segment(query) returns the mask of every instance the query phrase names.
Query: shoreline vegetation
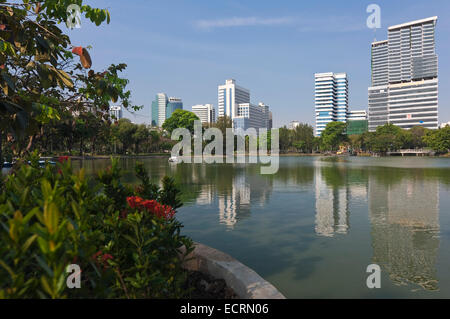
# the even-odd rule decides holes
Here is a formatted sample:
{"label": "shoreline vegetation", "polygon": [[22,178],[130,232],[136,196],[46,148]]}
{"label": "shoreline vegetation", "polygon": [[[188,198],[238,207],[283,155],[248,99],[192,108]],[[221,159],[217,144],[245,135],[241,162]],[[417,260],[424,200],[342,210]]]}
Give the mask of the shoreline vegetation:
{"label": "shoreline vegetation", "polygon": [[[67,156],[72,160],[108,160],[112,157],[120,159],[139,159],[161,157],[166,157],[168,158],[172,155],[169,153],[155,153],[153,154],[142,154],[120,155],[115,154],[105,155],[101,155]],[[381,156],[377,154],[364,153],[360,153],[355,155],[346,154],[324,153],[307,153],[289,152],[284,153],[279,153],[278,156],[283,157],[403,157],[398,155],[387,155]],[[445,154],[429,155],[420,156],[412,155],[402,156],[405,157],[419,157],[442,158],[450,158],[450,152]],[[47,160],[57,160],[61,155],[52,155],[50,156],[44,156],[40,159]],[[234,156],[258,156],[255,154],[244,153],[244,155],[240,155],[234,154]],[[192,155],[192,159],[197,156]],[[223,158],[226,158],[226,155],[223,155]],[[272,156],[269,153],[268,156]]]}

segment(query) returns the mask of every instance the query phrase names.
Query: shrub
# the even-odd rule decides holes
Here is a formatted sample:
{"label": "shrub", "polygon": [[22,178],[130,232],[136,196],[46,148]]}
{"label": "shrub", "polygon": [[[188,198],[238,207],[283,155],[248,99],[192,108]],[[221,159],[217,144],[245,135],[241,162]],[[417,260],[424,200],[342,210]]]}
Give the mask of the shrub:
{"label": "shrub", "polygon": [[[61,157],[61,163],[40,168],[35,154],[28,165],[22,164],[14,168],[13,172],[0,182],[0,280],[0,298],[174,298],[185,297],[187,292],[182,289],[187,274],[181,269],[180,249],[183,245],[187,247],[187,252],[182,258],[193,249],[192,240],[180,234],[182,225],[175,217],[175,211],[181,204],[178,198],[179,192],[172,178],[164,178],[162,189],[150,182],[143,164],[136,165],[136,173],[142,183],[135,188],[120,183],[121,174],[117,160],[113,159],[111,167],[98,173],[97,179],[86,178],[83,169],[76,173],[72,171],[70,162]],[[69,289],[66,284],[68,275],[67,266],[75,263],[81,267],[81,289]],[[130,205],[134,200],[140,201],[144,205]]]}

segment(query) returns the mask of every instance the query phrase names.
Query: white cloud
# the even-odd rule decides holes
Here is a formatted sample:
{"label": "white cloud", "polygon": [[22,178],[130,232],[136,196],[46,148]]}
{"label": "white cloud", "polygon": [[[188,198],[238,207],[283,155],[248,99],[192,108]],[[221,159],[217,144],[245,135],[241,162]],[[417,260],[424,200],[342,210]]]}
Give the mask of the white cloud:
{"label": "white cloud", "polygon": [[319,32],[352,32],[365,30],[366,26],[364,18],[360,21],[341,16],[306,16],[302,17],[280,17],[272,18],[250,17],[237,17],[208,20],[198,20],[193,23],[197,28],[205,30],[211,30],[217,28],[246,27],[244,26],[291,26],[296,27],[297,31],[302,33]]}
{"label": "white cloud", "polygon": [[288,17],[272,18],[245,17],[233,17],[233,18],[210,20],[199,20],[194,23],[199,28],[203,29],[222,28],[231,27],[254,26],[268,26],[285,25],[292,24],[293,19]]}

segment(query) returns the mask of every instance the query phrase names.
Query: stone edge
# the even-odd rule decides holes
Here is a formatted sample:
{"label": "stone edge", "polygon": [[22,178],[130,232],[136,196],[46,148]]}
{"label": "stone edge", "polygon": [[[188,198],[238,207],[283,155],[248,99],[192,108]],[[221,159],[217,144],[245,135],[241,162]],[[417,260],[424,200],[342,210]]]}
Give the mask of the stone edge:
{"label": "stone edge", "polygon": [[[195,243],[195,249],[190,255],[185,257],[183,268],[193,271],[199,271],[210,275],[218,279],[224,279],[228,286],[242,299],[287,299],[271,284],[262,278],[253,270],[238,261],[229,255],[211,247],[199,243]],[[183,246],[182,254],[186,253]]]}

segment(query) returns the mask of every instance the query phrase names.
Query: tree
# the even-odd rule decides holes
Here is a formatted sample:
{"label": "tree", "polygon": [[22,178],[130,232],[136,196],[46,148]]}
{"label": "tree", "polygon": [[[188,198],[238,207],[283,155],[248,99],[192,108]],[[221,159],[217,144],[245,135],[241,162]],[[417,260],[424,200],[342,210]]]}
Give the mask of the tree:
{"label": "tree", "polygon": [[232,128],[232,122],[231,118],[225,115],[226,116],[221,117],[220,116],[214,124],[213,127],[220,129],[225,140],[226,136],[226,129],[228,128]]}
{"label": "tree", "polygon": [[423,141],[423,137],[426,135],[429,130],[430,129],[425,128],[422,126],[413,126],[408,132],[410,133],[411,137],[411,143],[412,148],[422,148],[426,146],[425,142]]}
{"label": "tree", "polygon": [[382,126],[377,127],[373,140],[371,142],[371,149],[378,153],[385,153],[389,151],[394,151],[402,148],[404,143],[404,139],[403,130],[399,127],[395,125],[389,123]]}
{"label": "tree", "polygon": [[327,124],[325,129],[321,134],[321,150],[329,150],[333,151],[337,150],[340,144],[347,141],[346,130],[346,123],[342,122],[331,122]]}
{"label": "tree", "polygon": [[135,146],[135,153],[138,154],[139,152],[139,144],[149,139],[150,135],[150,133],[148,129],[145,124],[142,124],[138,125],[135,132],[133,133],[132,138],[134,142]]}
{"label": "tree", "polygon": [[424,143],[428,146],[435,151],[439,153],[445,153],[449,152],[450,148],[450,126],[446,126],[446,127],[438,129],[438,130],[431,131],[431,130],[427,132],[423,138]]}
{"label": "tree", "polygon": [[[48,0],[33,2],[26,0],[11,2],[0,0],[0,139],[3,134],[12,136],[16,156],[29,151],[36,139],[46,139],[42,126],[61,119],[62,114],[66,112],[79,115],[89,109],[101,110],[100,116],[106,116],[110,101],[115,102],[120,98],[124,107],[131,107],[136,110],[140,107],[130,106],[129,100],[130,92],[124,90],[128,80],[119,78],[117,73],[126,68],[125,64],[113,65],[104,72],[84,71],[92,66],[87,48],[73,46],[68,36],[57,25],[61,23],[65,23],[68,17],[67,8],[70,4],[76,4],[80,6],[82,14],[98,26],[105,21],[109,24],[110,16],[108,11],[94,8],[83,4],[83,0]],[[74,54],[79,55],[81,63],[75,61]],[[75,117],[68,127],[75,128]],[[1,148],[0,144],[0,163],[2,163]],[[29,141],[23,143],[24,138]]]}
{"label": "tree", "polygon": [[293,136],[292,140],[294,141],[293,144],[299,151],[306,153],[311,153],[313,148],[313,142],[314,138],[313,127],[309,125],[304,123],[300,123],[293,131]]}
{"label": "tree", "polygon": [[292,137],[291,130],[290,130],[289,130],[286,126],[279,128],[279,147],[281,152],[288,152],[289,150],[292,146]]}
{"label": "tree", "polygon": [[123,118],[118,121],[117,125],[114,130],[113,133],[116,137],[118,141],[120,141],[122,145],[122,153],[125,154],[130,147],[130,146],[134,144],[133,137],[137,129],[136,125],[132,124],[130,120],[126,118]]}
{"label": "tree", "polygon": [[171,117],[166,120],[163,124],[162,127],[170,133],[172,133],[173,130],[177,128],[184,128],[188,129],[191,133],[191,135],[194,131],[194,121],[199,119],[195,114],[186,110],[178,109],[172,113]]}

